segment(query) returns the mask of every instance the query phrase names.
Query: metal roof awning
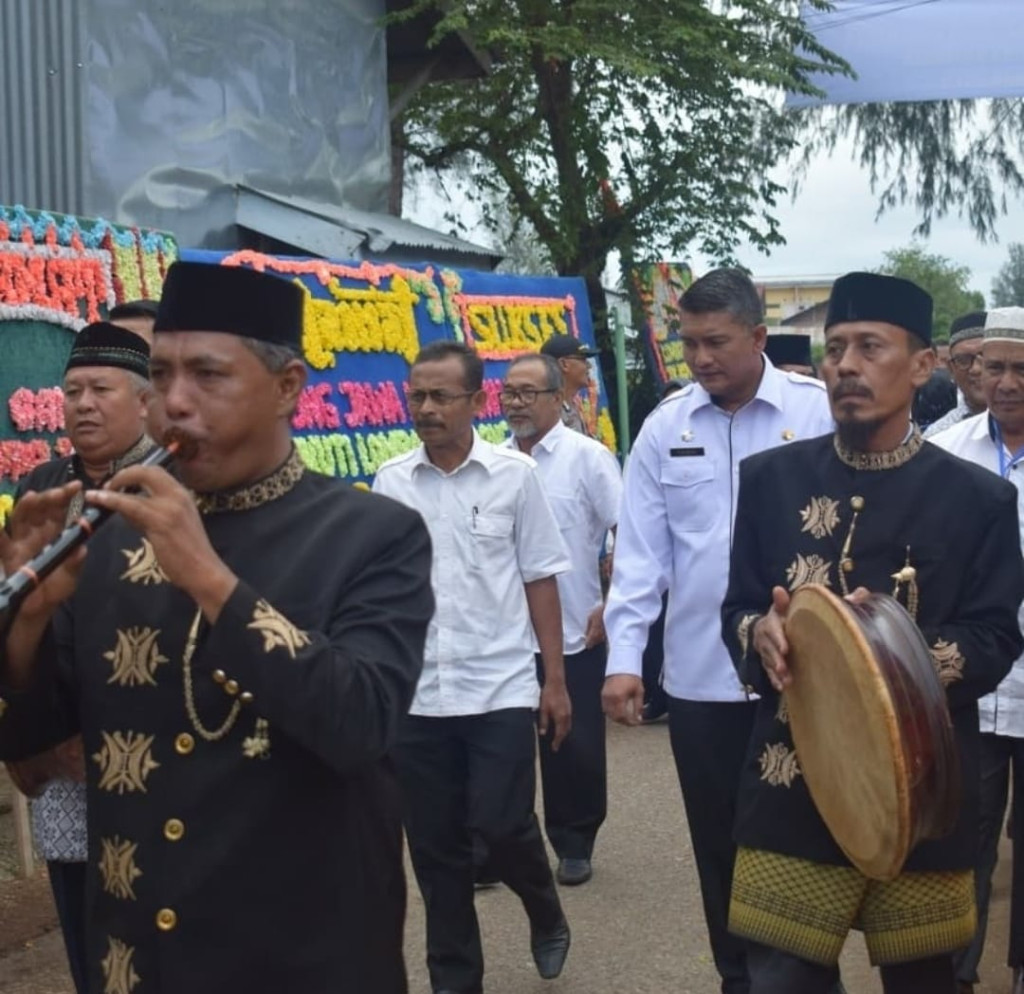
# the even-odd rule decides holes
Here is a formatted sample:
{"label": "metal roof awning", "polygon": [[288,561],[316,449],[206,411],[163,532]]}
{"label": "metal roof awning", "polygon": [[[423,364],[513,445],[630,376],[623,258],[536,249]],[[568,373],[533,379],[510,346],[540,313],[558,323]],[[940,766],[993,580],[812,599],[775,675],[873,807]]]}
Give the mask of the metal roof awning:
{"label": "metal roof awning", "polygon": [[306,254],[341,260],[362,260],[410,263],[435,262],[458,267],[493,270],[504,257],[501,253],[390,215],[368,212],[342,204],[323,204],[297,197],[274,194],[239,184],[236,189],[236,224],[259,237],[252,247],[281,254]]}

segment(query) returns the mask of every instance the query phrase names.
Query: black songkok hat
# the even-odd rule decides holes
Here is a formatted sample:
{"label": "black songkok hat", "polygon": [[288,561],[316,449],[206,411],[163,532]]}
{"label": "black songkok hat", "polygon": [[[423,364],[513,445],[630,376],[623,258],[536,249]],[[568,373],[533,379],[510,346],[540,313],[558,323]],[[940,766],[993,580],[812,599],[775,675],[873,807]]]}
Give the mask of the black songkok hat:
{"label": "black songkok hat", "polygon": [[295,283],[284,278],[242,267],[190,262],[175,262],[168,270],[154,327],[154,333],[199,331],[226,333],[299,349],[301,345],[304,298],[303,290]]}
{"label": "black songkok hat", "polygon": [[834,325],[847,322],[868,321],[883,322],[898,326],[915,335],[929,345],[932,339],[932,298],[927,292],[911,281],[896,277],[866,272],[852,272],[836,280],[833,286],[825,324],[826,331]]}
{"label": "black songkok hat", "polygon": [[987,315],[987,311],[976,311],[953,319],[950,327],[949,346],[951,347],[961,341],[982,337],[985,329]]}
{"label": "black songkok hat", "polygon": [[159,304],[158,300],[138,299],[115,305],[109,312],[108,319],[116,324],[119,319],[148,318],[155,319]]}
{"label": "black songkok hat", "polygon": [[767,335],[765,343],[765,352],[773,365],[794,365],[813,366],[810,335],[806,334],[777,333]]}
{"label": "black songkok hat", "polygon": [[78,367],[115,367],[136,373],[148,380],[150,349],[148,343],[140,336],[126,329],[106,321],[87,324],[77,335],[64,371]]}

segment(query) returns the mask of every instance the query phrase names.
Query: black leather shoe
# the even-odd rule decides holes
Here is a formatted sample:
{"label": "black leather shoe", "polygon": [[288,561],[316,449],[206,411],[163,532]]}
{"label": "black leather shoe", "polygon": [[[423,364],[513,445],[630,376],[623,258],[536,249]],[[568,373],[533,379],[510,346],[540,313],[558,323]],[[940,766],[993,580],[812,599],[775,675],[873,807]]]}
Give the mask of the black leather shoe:
{"label": "black leather shoe", "polygon": [[664,705],[656,705],[651,702],[647,702],[643,707],[641,712],[642,724],[651,724],[668,720],[667,709]]}
{"label": "black leather shoe", "polygon": [[540,977],[544,979],[553,979],[559,976],[563,968],[570,945],[571,935],[567,921],[563,918],[555,929],[547,933],[531,930],[531,951]]}
{"label": "black leather shoe", "polygon": [[564,858],[559,860],[556,877],[559,884],[570,886],[580,885],[590,880],[592,876],[592,868],[590,859],[578,858]]}

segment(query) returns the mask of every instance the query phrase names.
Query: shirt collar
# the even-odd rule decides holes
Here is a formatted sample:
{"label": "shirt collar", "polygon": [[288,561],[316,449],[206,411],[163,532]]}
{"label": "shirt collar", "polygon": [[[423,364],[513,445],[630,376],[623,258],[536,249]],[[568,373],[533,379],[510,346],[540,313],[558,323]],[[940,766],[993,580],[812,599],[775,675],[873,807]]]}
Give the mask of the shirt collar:
{"label": "shirt collar", "polygon": [[543,449],[544,451],[551,452],[556,448],[563,435],[571,431],[560,419],[544,436],[534,443],[533,447]]}
{"label": "shirt collar", "polygon": [[[755,395],[747,404],[760,400],[774,407],[779,411],[783,411],[782,384],[786,374],[775,368],[769,358],[762,353],[763,367],[763,373]],[[698,381],[694,380],[693,395],[695,400],[694,409],[706,406],[713,406],[714,402],[710,395],[701,385]]]}
{"label": "shirt collar", "polygon": [[447,474],[432,462],[427,455],[425,445],[421,444],[414,458],[414,470],[420,467],[428,467],[445,476],[455,475],[471,462],[477,462],[490,474],[494,459],[493,448],[481,438],[474,427],[472,446],[464,462]]}

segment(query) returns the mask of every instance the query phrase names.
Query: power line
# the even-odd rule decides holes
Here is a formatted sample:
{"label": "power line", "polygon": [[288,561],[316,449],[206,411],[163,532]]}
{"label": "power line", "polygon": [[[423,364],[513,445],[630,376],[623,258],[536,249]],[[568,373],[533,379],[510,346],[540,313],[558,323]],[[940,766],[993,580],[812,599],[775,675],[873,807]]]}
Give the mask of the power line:
{"label": "power line", "polygon": [[[819,27],[810,19],[806,22],[816,35],[855,23],[892,15],[911,9],[939,2],[939,0],[883,0],[867,0],[855,9],[847,10],[845,18],[840,11],[821,15]],[[865,10],[865,8],[877,7],[899,3],[899,5],[885,10]]]}

